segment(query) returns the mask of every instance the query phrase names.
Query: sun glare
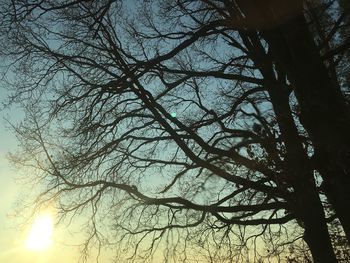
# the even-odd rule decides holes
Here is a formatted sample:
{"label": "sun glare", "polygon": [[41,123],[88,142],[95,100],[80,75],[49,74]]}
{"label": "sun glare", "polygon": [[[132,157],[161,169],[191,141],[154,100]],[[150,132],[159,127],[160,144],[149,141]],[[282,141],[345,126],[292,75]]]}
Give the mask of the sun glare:
{"label": "sun glare", "polygon": [[26,248],[30,250],[39,251],[41,251],[47,249],[51,246],[53,241],[52,242],[53,225],[52,218],[48,215],[40,215],[42,216],[38,216],[34,222],[28,237],[26,241]]}

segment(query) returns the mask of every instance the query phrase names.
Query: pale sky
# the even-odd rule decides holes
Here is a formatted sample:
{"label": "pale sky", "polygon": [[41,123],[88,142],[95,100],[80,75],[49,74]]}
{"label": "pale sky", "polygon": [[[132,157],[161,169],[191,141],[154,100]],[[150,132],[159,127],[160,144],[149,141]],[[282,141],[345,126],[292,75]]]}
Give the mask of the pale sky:
{"label": "pale sky", "polygon": [[[10,152],[15,152],[18,144],[15,136],[8,127],[9,125],[5,119],[9,119],[13,123],[19,122],[22,118],[22,112],[18,109],[7,109],[0,111],[0,263],[76,263],[81,262],[81,249],[77,246],[85,240],[81,230],[83,225],[79,224],[80,218],[76,218],[70,226],[63,224],[54,227],[52,237],[53,242],[49,248],[41,251],[31,251],[26,247],[26,243],[35,223],[31,222],[23,224],[24,220],[29,218],[28,214],[20,210],[19,216],[14,212],[23,204],[22,200],[32,200],[25,197],[38,191],[38,189],[33,189],[31,185],[26,185],[18,178],[31,176],[30,170],[18,170],[8,161],[7,154]],[[113,251],[103,249],[98,262],[103,263],[113,262]],[[96,263],[96,250],[91,251],[92,256],[87,261],[87,263]],[[5,98],[6,94],[0,82],[0,102]],[[154,263],[164,262],[162,259],[154,259]]]}
{"label": "pale sky", "polygon": [[[20,171],[16,171],[7,160],[6,155],[9,151],[15,151],[17,144],[15,136],[5,127],[9,126],[3,118],[9,118],[13,121],[18,121],[21,117],[20,110],[10,110],[0,111],[0,262],[3,263],[63,263],[78,262],[80,254],[78,247],[72,245],[80,243],[78,238],[74,238],[68,234],[68,229],[63,225],[58,227],[54,227],[52,236],[53,242],[50,248],[42,251],[31,251],[26,248],[25,244],[32,226],[30,223],[23,226],[19,223],[26,219],[25,215],[17,217],[14,214],[19,202],[26,194],[34,190],[27,187],[15,179]],[[5,91],[0,86],[0,101],[6,96]],[[71,244],[72,246],[62,245],[61,242],[65,242]],[[74,232],[74,225],[69,228],[70,232]],[[94,259],[89,262],[96,262]],[[101,262],[110,262],[104,260]]]}

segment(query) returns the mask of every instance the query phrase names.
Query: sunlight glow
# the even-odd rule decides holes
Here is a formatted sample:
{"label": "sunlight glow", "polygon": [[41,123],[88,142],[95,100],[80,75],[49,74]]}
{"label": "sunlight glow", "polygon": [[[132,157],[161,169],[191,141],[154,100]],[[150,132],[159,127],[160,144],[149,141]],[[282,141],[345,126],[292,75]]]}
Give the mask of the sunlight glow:
{"label": "sunlight glow", "polygon": [[28,237],[26,241],[26,248],[30,250],[39,251],[45,250],[49,248],[52,244],[53,223],[52,218],[48,215],[41,215],[36,218]]}

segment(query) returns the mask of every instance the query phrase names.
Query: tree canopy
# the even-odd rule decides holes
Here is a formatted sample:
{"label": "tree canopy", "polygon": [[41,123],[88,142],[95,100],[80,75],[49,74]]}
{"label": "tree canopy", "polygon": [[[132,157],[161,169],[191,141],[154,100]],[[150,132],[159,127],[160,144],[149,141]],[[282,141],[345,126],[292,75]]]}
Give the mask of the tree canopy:
{"label": "tree canopy", "polygon": [[[62,218],[87,213],[90,232],[85,244],[86,252],[91,245],[117,246],[119,260],[152,261],[158,251],[162,251],[164,261],[190,262],[193,254],[210,262],[238,262],[283,256],[287,262],[310,262],[309,248],[314,262],[336,262],[348,257],[349,222],[346,208],[349,200],[349,140],[350,118],[348,104],[349,84],[349,8],[346,1],[235,1],[231,0],[165,1],[95,1],[73,0],[51,1],[13,1],[4,1],[4,10],[1,16],[1,41],[7,45],[0,53],[8,65],[4,73],[12,93],[8,102],[22,105],[26,113],[25,121],[13,127],[21,144],[21,151],[10,156],[15,163],[37,169],[37,179],[46,186],[37,203],[55,202]],[[329,223],[337,225],[336,232],[344,240],[339,254],[329,229]],[[294,253],[285,249],[292,243]]]}

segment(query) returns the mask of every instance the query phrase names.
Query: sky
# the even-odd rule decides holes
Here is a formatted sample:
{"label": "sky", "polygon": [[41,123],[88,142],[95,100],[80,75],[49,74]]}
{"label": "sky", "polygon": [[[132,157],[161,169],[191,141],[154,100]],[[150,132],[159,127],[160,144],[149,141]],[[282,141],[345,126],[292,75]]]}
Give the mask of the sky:
{"label": "sky", "polygon": [[[22,117],[21,110],[14,108],[0,111],[0,263],[72,263],[78,262],[81,255],[78,245],[84,240],[79,230],[80,230],[79,219],[68,227],[67,225],[61,224],[53,227],[52,240],[51,246],[47,249],[39,251],[32,251],[27,248],[27,242],[35,227],[37,218],[33,218],[34,222],[30,221],[23,224],[29,216],[26,211],[19,210],[19,213],[15,213],[21,205],[23,198],[26,200],[27,195],[40,190],[38,189],[33,189],[18,179],[21,177],[31,177],[30,170],[17,170],[9,161],[6,156],[10,152],[15,152],[18,144],[15,136],[8,127],[9,125],[6,121],[7,118],[13,123],[19,122]],[[112,262],[113,252],[104,250],[99,262]],[[4,88],[0,86],[0,102],[4,99],[6,95]],[[95,256],[88,259],[88,263],[96,262]],[[54,210],[51,215],[51,219],[55,221]],[[47,229],[38,229],[46,234]],[[34,240],[36,238],[34,233]]]}
{"label": "sky", "polygon": [[[78,262],[81,255],[79,249],[76,245],[83,241],[82,235],[78,234],[79,228],[79,222],[74,223],[68,227],[63,224],[53,227],[52,231],[52,243],[49,248],[43,250],[35,251],[30,250],[27,245],[27,241],[31,239],[33,232],[34,243],[37,235],[34,231],[38,218],[33,217],[34,222],[32,221],[22,224],[25,219],[30,217],[28,213],[21,210],[17,211],[24,197],[25,200],[27,194],[34,193],[39,189],[33,189],[22,183],[18,179],[20,175],[27,177],[31,175],[29,170],[16,170],[9,162],[6,157],[7,153],[16,151],[17,143],[15,136],[8,128],[5,118],[15,123],[21,120],[22,115],[20,109],[12,108],[0,111],[0,263],[69,263]],[[101,263],[110,262],[113,254],[108,251],[103,254],[100,261]],[[6,92],[0,81],[0,103],[6,96]],[[40,234],[47,235],[49,228],[43,228],[43,222],[39,227]],[[54,210],[50,215],[51,219],[55,222]],[[176,112],[170,112],[172,117],[179,117]],[[97,262],[93,256],[88,262]]]}
{"label": "sky", "polygon": [[[29,189],[18,180],[19,174],[26,175],[25,171],[17,170],[12,166],[5,155],[16,150],[17,144],[16,138],[13,133],[9,130],[8,125],[5,119],[10,119],[13,123],[21,120],[21,111],[17,109],[5,110],[0,111],[0,262],[3,263],[59,263],[63,262],[67,263],[74,262],[78,262],[80,255],[79,248],[75,245],[82,241],[73,234],[76,227],[73,223],[68,229],[65,225],[54,226],[52,236],[52,243],[50,247],[41,251],[31,251],[25,246],[33,227],[33,222],[23,223],[29,216],[23,211],[19,209],[19,214],[15,213],[22,199],[26,197],[26,193],[35,191],[35,189]],[[0,102],[6,95],[4,88],[0,86]],[[94,259],[89,262],[95,262]],[[54,222],[54,215],[52,217]],[[70,245],[63,244],[63,242]]]}

